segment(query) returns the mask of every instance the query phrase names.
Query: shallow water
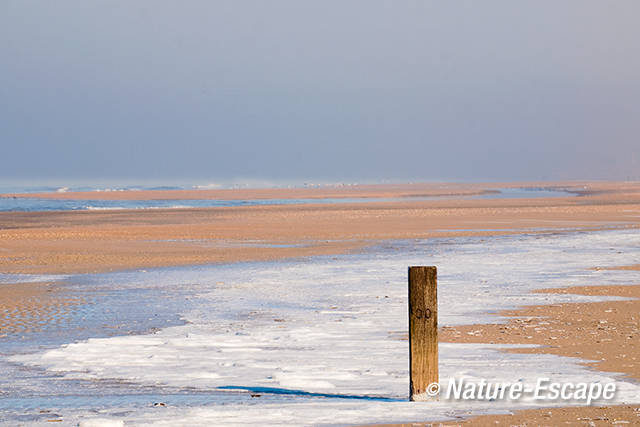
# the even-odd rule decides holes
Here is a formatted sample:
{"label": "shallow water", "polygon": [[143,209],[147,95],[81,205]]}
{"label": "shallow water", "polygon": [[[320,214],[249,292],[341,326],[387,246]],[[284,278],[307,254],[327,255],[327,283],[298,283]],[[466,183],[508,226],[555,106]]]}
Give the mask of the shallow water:
{"label": "shallow water", "polygon": [[[353,203],[385,202],[415,200],[445,200],[455,197],[451,196],[434,196],[432,197],[385,198],[368,197],[354,198],[320,198],[280,199],[223,200],[186,199],[182,200],[70,200],[27,198],[0,198],[0,211],[53,211],[139,209],[224,207],[304,204]],[[576,196],[566,191],[535,188],[516,188],[514,189],[500,189],[493,193],[464,196],[458,196],[454,198],[472,199],[527,198],[556,197]]]}
{"label": "shallow water", "polygon": [[[532,290],[551,287],[637,283],[638,272],[595,270],[591,267],[640,264],[640,233],[636,230],[606,231],[399,241],[385,242],[361,254],[303,259],[288,262],[254,263],[171,268],[67,277],[65,286],[92,302],[92,308],[76,318],[78,327],[42,335],[34,334],[21,341],[2,341],[1,370],[9,374],[1,385],[0,412],[7,419],[39,420],[53,412],[68,421],[100,416],[137,422],[170,422],[175,419],[202,424],[332,424],[338,412],[342,423],[354,423],[438,419],[481,411],[533,406],[535,402],[474,402],[467,405],[443,401],[426,405],[405,403],[408,386],[407,343],[397,338],[407,330],[406,270],[408,265],[437,265],[439,269],[439,323],[444,326],[497,320],[489,313],[526,304],[603,300],[585,296],[530,294]],[[613,381],[616,375],[588,370],[572,359],[546,355],[507,354],[490,345],[441,344],[440,349],[441,378],[456,376],[530,382],[543,375],[562,381]],[[640,401],[640,386],[618,379],[618,401]],[[129,329],[124,334],[104,326],[119,323]],[[167,406],[152,406],[159,401]]]}

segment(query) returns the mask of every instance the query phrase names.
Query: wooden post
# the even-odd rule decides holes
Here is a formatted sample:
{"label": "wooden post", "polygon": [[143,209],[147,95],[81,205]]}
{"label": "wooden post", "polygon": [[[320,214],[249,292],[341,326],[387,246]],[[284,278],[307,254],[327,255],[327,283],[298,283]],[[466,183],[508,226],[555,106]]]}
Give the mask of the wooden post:
{"label": "wooden post", "polygon": [[432,400],[437,394],[434,386],[428,386],[439,381],[438,370],[437,303],[437,268],[433,266],[415,266],[409,268],[409,328],[410,368],[410,401]]}

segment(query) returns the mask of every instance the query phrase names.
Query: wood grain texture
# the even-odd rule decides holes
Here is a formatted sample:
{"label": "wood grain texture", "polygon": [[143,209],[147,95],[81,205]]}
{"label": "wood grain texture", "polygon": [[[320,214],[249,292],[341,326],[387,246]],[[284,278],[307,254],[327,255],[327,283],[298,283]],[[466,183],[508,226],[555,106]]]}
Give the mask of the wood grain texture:
{"label": "wood grain texture", "polygon": [[424,400],[429,384],[438,382],[438,361],[437,308],[437,271],[436,267],[417,266],[419,267],[409,267],[409,336],[410,358],[410,400]]}

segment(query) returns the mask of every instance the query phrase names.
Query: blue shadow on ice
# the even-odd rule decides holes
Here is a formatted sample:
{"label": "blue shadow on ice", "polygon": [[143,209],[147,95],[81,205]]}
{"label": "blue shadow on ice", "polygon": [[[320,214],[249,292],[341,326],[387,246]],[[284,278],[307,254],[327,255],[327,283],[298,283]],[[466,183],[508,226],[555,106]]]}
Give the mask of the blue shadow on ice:
{"label": "blue shadow on ice", "polygon": [[233,386],[222,386],[217,388],[219,390],[240,390],[252,393],[258,393],[282,395],[325,398],[346,399],[351,399],[375,401],[396,402],[406,401],[406,399],[391,398],[385,397],[361,395],[336,394],[328,393],[318,393],[301,390],[267,387],[255,387]]}

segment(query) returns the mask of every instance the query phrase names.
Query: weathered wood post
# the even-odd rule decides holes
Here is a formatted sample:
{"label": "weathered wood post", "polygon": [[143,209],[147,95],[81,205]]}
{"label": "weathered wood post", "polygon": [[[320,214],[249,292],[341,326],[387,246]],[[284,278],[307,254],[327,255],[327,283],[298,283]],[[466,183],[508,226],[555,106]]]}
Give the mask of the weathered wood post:
{"label": "weathered wood post", "polygon": [[437,394],[436,386],[429,387],[430,384],[438,383],[439,379],[438,372],[437,299],[437,268],[433,266],[411,266],[408,273],[409,289],[409,329],[410,371],[410,401],[432,400]]}

